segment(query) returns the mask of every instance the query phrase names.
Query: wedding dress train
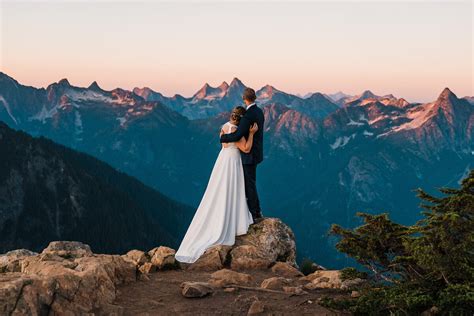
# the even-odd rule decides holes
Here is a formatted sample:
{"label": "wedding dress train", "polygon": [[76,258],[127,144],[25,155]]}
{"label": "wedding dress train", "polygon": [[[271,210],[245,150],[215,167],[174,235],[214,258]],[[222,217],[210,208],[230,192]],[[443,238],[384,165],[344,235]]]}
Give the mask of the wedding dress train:
{"label": "wedding dress train", "polygon": [[[254,222],[248,208],[245,194],[244,177],[240,151],[235,144],[229,143],[227,148],[222,148],[218,156],[211,174],[208,185],[198,208],[181,244],[175,256],[177,261],[187,263],[193,263],[210,247],[216,245],[234,245],[236,236],[246,234],[249,226]],[[234,125],[229,122],[223,125],[223,130],[229,134]]]}

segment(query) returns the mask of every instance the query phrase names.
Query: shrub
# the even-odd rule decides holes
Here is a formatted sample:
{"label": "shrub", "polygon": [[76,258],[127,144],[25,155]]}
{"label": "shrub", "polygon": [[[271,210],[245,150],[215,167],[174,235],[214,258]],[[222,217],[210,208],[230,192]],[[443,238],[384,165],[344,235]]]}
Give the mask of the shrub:
{"label": "shrub", "polygon": [[300,266],[300,270],[304,275],[308,275],[320,269],[320,266],[315,263],[311,260],[307,258],[304,258],[301,263]]}
{"label": "shrub", "polygon": [[341,279],[342,281],[347,280],[352,280],[358,278],[362,279],[366,279],[368,275],[367,274],[366,272],[362,272],[353,267],[348,267],[341,270]]}
{"label": "shrub", "polygon": [[[460,189],[443,188],[439,190],[444,196],[439,198],[434,197],[419,189],[418,197],[423,200],[423,219],[411,226],[400,225],[390,220],[387,214],[374,215],[362,213],[357,214],[365,220],[363,225],[354,229],[345,229],[336,224],[332,226],[330,233],[339,237],[336,248],[352,257],[370,271],[370,276],[375,282],[373,287],[361,295],[349,308],[352,312],[359,314],[393,314],[418,314],[433,307],[441,313],[446,314],[467,315],[474,310],[474,169],[467,178],[463,180]],[[355,271],[350,269],[345,273],[349,275]]]}

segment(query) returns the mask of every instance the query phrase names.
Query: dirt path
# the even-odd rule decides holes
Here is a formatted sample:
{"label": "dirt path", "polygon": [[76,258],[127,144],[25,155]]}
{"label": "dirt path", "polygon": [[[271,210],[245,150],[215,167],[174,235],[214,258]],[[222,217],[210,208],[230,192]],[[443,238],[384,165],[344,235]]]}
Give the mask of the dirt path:
{"label": "dirt path", "polygon": [[[149,281],[140,281],[119,287],[118,296],[114,304],[124,307],[124,315],[246,315],[251,304],[257,299],[263,302],[265,306],[265,311],[262,315],[344,315],[327,309],[317,304],[318,298],[329,295],[333,297],[344,295],[330,290],[320,290],[310,291],[309,295],[297,296],[290,296],[286,294],[269,293],[238,289],[233,292],[226,292],[222,289],[217,289],[212,295],[202,298],[189,299],[182,296],[180,285],[183,281],[209,281],[210,273],[194,271],[190,272],[179,270],[177,271],[167,271],[151,274]],[[274,276],[272,273],[251,271],[251,275],[255,278],[253,286],[259,286],[262,280]]]}

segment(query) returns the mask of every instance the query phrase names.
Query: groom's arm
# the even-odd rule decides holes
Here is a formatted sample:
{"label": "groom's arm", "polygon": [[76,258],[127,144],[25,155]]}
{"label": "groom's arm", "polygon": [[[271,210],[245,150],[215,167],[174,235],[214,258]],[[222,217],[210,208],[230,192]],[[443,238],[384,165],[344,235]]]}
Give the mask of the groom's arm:
{"label": "groom's arm", "polygon": [[240,122],[238,127],[236,131],[232,133],[222,135],[220,138],[220,142],[223,143],[230,143],[239,141],[242,137],[246,135],[250,128],[250,121],[245,117],[243,117]]}

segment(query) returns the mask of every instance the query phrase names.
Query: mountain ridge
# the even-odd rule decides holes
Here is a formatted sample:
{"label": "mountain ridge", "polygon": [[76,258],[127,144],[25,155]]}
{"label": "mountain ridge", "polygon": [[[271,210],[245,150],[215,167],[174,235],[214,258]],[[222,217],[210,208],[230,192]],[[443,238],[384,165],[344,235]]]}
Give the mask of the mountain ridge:
{"label": "mountain ridge", "polygon": [[79,153],[44,138],[34,138],[25,133],[12,130],[4,123],[0,121],[0,149],[2,153],[2,159],[0,183],[0,230],[3,236],[0,245],[0,252],[18,248],[25,248],[39,250],[52,240],[62,239],[77,240],[90,243],[97,251],[108,252],[119,252],[134,247],[150,246],[158,242],[176,246],[184,233],[185,226],[192,213],[191,208],[168,198],[131,177],[115,170],[109,165],[83,153]]}
{"label": "mountain ridge", "polygon": [[[256,103],[263,108],[266,120],[264,144],[265,160],[259,168],[259,192],[264,214],[280,217],[294,227],[301,251],[300,256],[313,256],[316,252],[316,261],[326,265],[344,261],[325,234],[330,224],[337,223],[349,227],[354,224],[354,212],[360,210],[390,210],[401,223],[418,219],[416,201],[410,192],[417,187],[432,188],[456,183],[474,163],[473,135],[474,131],[474,106],[464,99],[448,95],[445,101],[407,104],[392,96],[369,97],[352,104],[336,104],[323,95],[316,93],[306,99],[279,92],[266,103]],[[230,108],[241,103],[242,83],[237,79],[232,80],[223,99],[204,100],[191,104],[182,96],[174,96],[171,103],[147,99],[130,91],[116,90],[115,95],[82,89],[66,88],[68,92],[52,95],[53,102],[48,101],[47,91],[14,84],[9,79],[0,77],[0,96],[9,104],[7,112],[4,102],[0,98],[0,119],[35,136],[41,135],[74,149],[90,154],[135,177],[174,199],[196,207],[203,194],[216,157],[221,147],[218,138],[220,126],[228,120]],[[311,248],[315,244],[319,244],[318,252]]]}

